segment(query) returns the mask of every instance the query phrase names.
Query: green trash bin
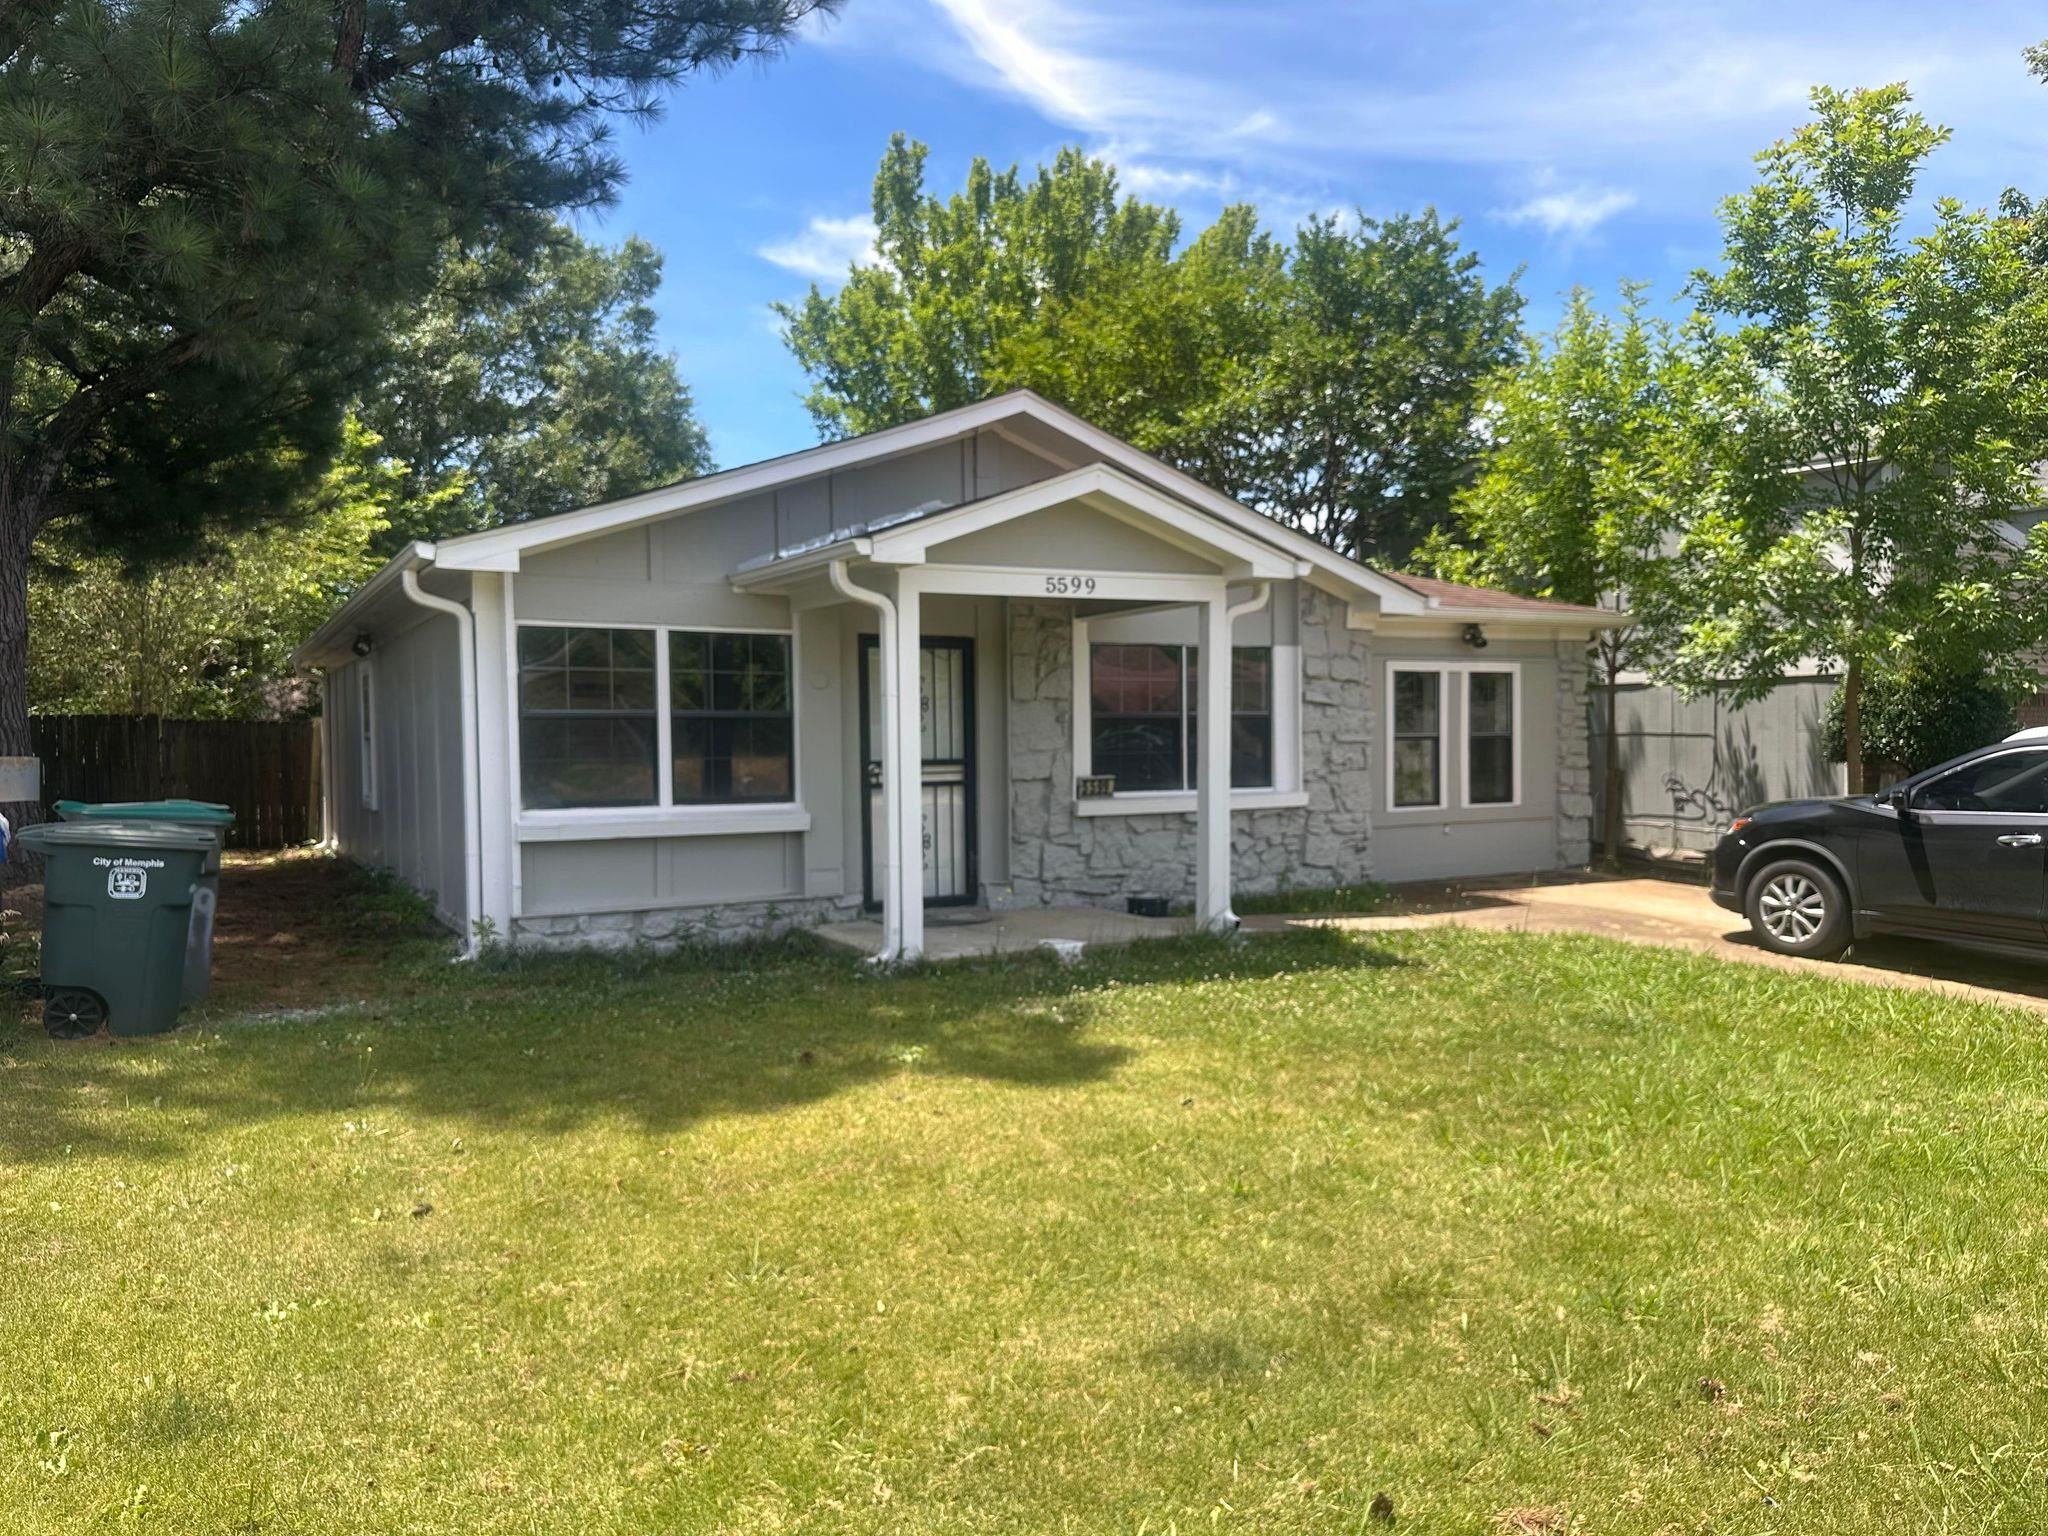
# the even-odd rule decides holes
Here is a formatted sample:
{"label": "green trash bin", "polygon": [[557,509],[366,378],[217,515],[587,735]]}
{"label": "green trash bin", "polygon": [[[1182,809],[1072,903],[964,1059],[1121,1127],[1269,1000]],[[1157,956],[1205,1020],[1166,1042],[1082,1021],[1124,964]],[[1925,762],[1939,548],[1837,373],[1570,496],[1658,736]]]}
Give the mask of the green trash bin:
{"label": "green trash bin", "polygon": [[186,799],[169,799],[156,801],[97,803],[62,799],[53,806],[58,817],[67,822],[111,822],[174,826],[207,833],[214,841],[203,872],[200,891],[195,894],[188,937],[182,995],[186,1003],[203,999],[210,989],[212,943],[222,854],[227,830],[236,817],[227,805]]}
{"label": "green trash bin", "polygon": [[90,1033],[104,1022],[117,1036],[156,1034],[173,1028],[183,999],[187,944],[195,896],[213,841],[212,835],[172,824],[65,822],[27,827],[17,837],[18,846],[45,858],[42,970],[46,1028],[59,1037]]}

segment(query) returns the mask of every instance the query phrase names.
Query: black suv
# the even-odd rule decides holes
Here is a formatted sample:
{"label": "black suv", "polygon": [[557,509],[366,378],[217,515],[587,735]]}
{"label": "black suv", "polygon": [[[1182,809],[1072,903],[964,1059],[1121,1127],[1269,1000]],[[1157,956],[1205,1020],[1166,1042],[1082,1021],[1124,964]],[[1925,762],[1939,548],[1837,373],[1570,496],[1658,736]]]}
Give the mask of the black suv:
{"label": "black suv", "polygon": [[1744,914],[1762,946],[1783,953],[1829,959],[1872,932],[1907,933],[2005,949],[2041,950],[2048,940],[2048,739],[2020,738],[1978,750],[1912,776],[1875,795],[1774,803],[1745,812],[1721,839],[1712,858],[1712,897],[1721,906]]}

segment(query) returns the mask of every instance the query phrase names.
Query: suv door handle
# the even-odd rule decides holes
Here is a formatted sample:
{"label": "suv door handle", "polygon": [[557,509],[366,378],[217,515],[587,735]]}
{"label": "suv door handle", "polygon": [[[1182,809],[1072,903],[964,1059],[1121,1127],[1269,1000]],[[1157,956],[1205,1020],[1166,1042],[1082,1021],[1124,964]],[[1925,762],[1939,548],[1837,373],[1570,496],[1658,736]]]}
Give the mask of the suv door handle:
{"label": "suv door handle", "polygon": [[2000,846],[2014,848],[2040,846],[2043,841],[2042,835],[2037,833],[2015,833],[1998,836],[1997,841]]}

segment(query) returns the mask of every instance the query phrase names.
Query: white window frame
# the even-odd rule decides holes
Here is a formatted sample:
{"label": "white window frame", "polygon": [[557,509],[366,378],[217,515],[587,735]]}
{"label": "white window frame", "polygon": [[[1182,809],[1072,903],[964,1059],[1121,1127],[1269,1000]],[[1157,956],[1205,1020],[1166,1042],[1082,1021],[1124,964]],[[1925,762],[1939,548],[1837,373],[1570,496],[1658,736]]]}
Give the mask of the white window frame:
{"label": "white window frame", "polygon": [[[1301,713],[1301,647],[1270,642],[1257,647],[1269,650],[1272,717],[1272,786],[1230,789],[1232,809],[1274,809],[1306,806],[1309,799],[1302,781]],[[1070,711],[1072,759],[1076,778],[1092,776],[1092,692],[1090,688],[1090,631],[1087,619],[1076,617],[1072,623],[1073,706]],[[1159,791],[1120,791],[1106,797],[1072,800],[1075,815],[1091,817],[1169,813],[1192,813],[1198,809],[1198,790],[1163,790]],[[1198,652],[1198,645],[1186,644],[1185,649]]]}
{"label": "white window frame", "polygon": [[[1390,659],[1385,666],[1382,711],[1385,721],[1384,740],[1383,811],[1390,816],[1439,815],[1451,810],[1481,812],[1512,810],[1523,805],[1525,796],[1524,698],[1523,663],[1515,661],[1417,659]],[[1395,801],[1395,678],[1402,673],[1434,675],[1439,679],[1439,776],[1437,800],[1427,804],[1397,805]],[[1470,677],[1474,674],[1506,674],[1512,679],[1511,768],[1513,796],[1508,800],[1475,802],[1471,799],[1469,755],[1471,736]],[[1451,725],[1454,690],[1457,720],[1455,733]]]}
{"label": "white window frame", "polygon": [[367,654],[358,661],[359,676],[356,691],[359,790],[362,808],[375,812],[381,808],[378,787],[376,730],[377,712],[374,662]]}
{"label": "white window frame", "polygon": [[[1459,691],[1460,709],[1459,749],[1460,801],[1464,808],[1475,810],[1513,809],[1522,805],[1524,796],[1523,759],[1523,684],[1520,664],[1515,662],[1474,662],[1462,665],[1463,681]],[[1477,675],[1507,675],[1511,687],[1510,751],[1511,796],[1505,800],[1475,801],[1470,794],[1472,725],[1471,681]]]}
{"label": "white window frame", "polygon": [[[522,748],[518,634],[521,629],[601,629],[646,631],[655,635],[656,802],[645,806],[529,809],[523,806],[523,785],[514,800],[517,837],[522,843],[658,836],[723,835],[809,831],[811,819],[802,802],[803,709],[801,703],[801,643],[795,626],[646,623],[601,619],[531,618],[515,618],[508,665],[512,703],[509,746],[517,786]],[[669,640],[671,633],[769,635],[785,637],[790,645],[792,795],[789,800],[710,805],[676,804],[673,787],[673,710],[671,706]]]}

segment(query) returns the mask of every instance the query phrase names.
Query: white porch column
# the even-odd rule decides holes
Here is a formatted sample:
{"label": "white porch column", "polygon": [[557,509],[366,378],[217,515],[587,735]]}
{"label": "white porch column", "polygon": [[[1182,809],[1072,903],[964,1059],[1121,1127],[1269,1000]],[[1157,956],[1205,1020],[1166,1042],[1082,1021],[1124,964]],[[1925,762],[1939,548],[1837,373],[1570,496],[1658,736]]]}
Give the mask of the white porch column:
{"label": "white porch column", "polygon": [[893,749],[885,760],[885,779],[893,813],[890,831],[895,840],[896,857],[889,899],[899,906],[900,958],[907,962],[922,958],[924,937],[922,770],[921,596],[913,574],[907,571],[899,573],[896,612],[895,684],[889,699],[896,711],[883,721]]}
{"label": "white porch column", "polygon": [[1231,624],[1226,595],[1220,584],[1214,594],[1200,604],[1197,805],[1197,868],[1195,909],[1198,927],[1211,932],[1231,932],[1239,923],[1231,908],[1231,851],[1230,784]]}
{"label": "white porch column", "polygon": [[476,572],[471,576],[476,656],[476,712],[480,759],[475,853],[481,862],[481,913],[499,942],[510,943],[514,936],[514,861],[519,857],[509,775],[497,769],[502,755],[517,757],[518,745],[511,702],[516,693],[516,659],[507,622],[506,577],[498,572]]}

